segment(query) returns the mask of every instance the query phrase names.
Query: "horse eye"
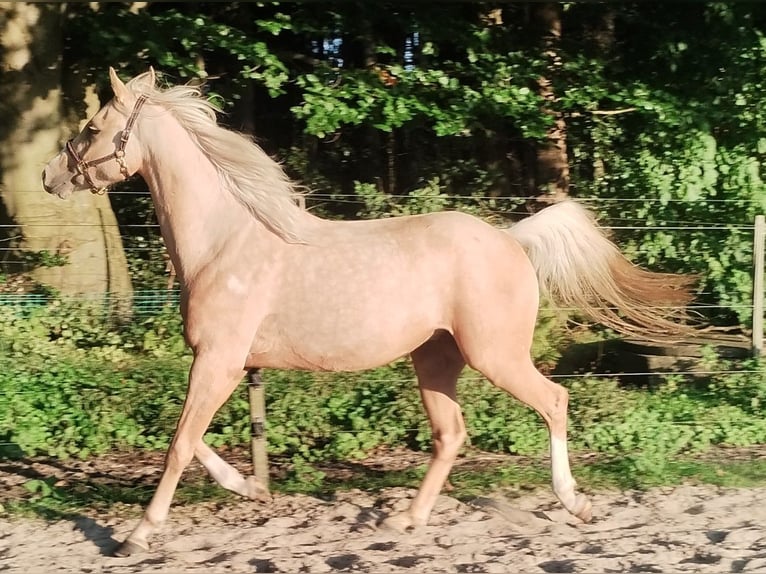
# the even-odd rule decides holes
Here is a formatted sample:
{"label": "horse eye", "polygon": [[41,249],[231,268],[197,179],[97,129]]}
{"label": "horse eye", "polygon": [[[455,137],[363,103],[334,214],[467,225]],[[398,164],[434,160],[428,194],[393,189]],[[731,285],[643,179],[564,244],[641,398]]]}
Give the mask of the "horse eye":
{"label": "horse eye", "polygon": [[100,133],[101,130],[95,126],[91,124],[90,123],[87,127],[88,131],[92,134],[94,135]]}

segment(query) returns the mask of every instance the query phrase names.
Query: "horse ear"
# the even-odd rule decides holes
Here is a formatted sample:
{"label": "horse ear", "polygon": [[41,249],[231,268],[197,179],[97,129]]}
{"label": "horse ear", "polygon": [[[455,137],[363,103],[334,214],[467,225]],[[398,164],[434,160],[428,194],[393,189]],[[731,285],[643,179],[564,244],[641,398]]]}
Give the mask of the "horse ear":
{"label": "horse ear", "polygon": [[149,80],[152,87],[156,87],[156,74],[154,69],[151,65],[149,68]]}
{"label": "horse ear", "polygon": [[121,103],[127,102],[129,98],[130,92],[126,86],[118,76],[114,68],[110,66],[109,71],[110,83],[116,100]]}

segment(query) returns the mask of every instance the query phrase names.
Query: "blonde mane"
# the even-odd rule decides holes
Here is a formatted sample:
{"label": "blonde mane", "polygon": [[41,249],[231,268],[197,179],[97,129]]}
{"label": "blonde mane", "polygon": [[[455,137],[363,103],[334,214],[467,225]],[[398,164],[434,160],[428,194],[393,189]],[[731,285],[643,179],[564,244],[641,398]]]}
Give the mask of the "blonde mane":
{"label": "blonde mane", "polygon": [[153,84],[150,73],[144,73],[130,80],[126,85],[134,94],[147,96],[148,100],[165,108],[172,113],[211,162],[217,170],[223,187],[237,199],[252,215],[273,232],[289,242],[302,242],[304,238],[300,223],[302,213],[295,198],[301,194],[279,164],[271,158],[254,142],[248,137],[217,125],[218,107],[203,97],[200,88],[189,85],[182,85],[161,89]]}

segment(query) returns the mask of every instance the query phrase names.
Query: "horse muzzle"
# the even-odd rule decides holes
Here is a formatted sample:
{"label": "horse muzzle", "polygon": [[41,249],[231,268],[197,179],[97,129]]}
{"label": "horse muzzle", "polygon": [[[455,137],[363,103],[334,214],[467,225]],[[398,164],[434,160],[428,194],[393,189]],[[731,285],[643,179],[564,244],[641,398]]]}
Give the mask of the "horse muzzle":
{"label": "horse muzzle", "polygon": [[42,183],[44,190],[49,194],[54,195],[62,199],[65,199],[72,195],[74,188],[69,178],[62,181],[56,181],[56,178],[50,177],[48,170],[48,166],[46,166],[41,175]]}

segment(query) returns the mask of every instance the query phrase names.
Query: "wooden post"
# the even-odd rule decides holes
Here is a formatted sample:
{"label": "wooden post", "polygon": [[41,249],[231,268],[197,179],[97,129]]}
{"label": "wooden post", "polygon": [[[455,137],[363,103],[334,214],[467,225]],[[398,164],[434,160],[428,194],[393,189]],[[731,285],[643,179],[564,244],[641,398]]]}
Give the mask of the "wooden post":
{"label": "wooden post", "polygon": [[251,431],[251,452],[253,464],[253,473],[267,490],[269,482],[269,473],[265,427],[266,416],[265,407],[264,386],[261,378],[259,369],[249,369],[248,374],[248,392],[250,407]]}
{"label": "wooden post", "polygon": [[754,233],[754,256],[753,303],[752,330],[752,343],[753,353],[756,357],[761,355],[763,350],[764,324],[764,252],[766,233],[766,220],[764,215],[758,215],[755,220]]}

